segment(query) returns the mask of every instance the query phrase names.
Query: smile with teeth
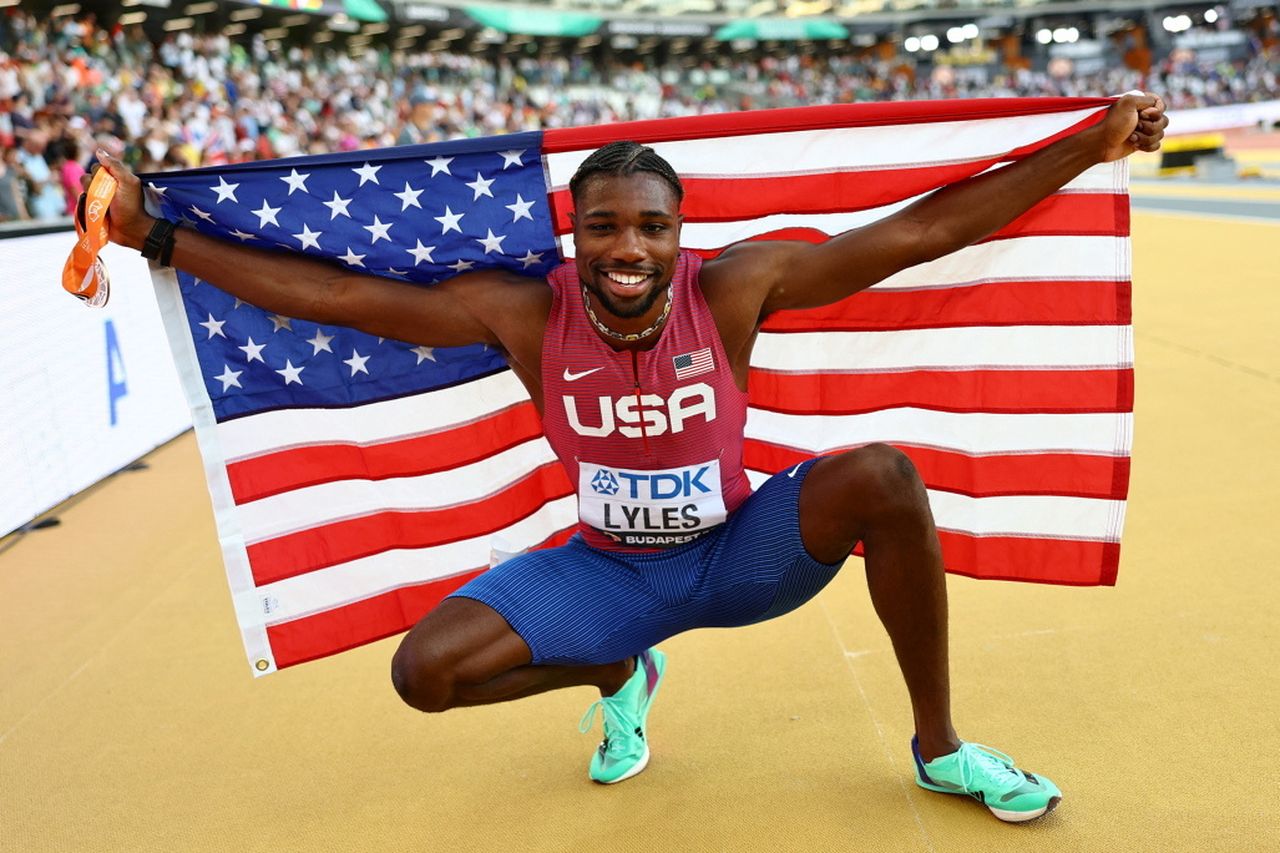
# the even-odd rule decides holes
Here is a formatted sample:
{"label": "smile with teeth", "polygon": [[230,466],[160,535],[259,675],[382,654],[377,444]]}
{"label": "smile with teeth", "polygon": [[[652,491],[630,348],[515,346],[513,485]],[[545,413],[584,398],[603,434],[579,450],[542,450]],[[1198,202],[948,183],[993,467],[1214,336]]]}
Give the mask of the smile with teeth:
{"label": "smile with teeth", "polygon": [[638,273],[628,273],[612,271],[606,271],[604,274],[611,282],[628,287],[634,287],[641,284],[650,278],[650,274]]}

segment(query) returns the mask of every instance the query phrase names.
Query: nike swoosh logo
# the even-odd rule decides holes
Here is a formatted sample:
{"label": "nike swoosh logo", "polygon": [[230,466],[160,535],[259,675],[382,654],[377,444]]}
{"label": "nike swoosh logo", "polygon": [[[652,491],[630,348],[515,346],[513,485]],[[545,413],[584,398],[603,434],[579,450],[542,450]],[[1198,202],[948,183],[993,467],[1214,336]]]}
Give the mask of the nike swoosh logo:
{"label": "nike swoosh logo", "polygon": [[603,369],[603,366],[577,373],[573,373],[566,367],[563,374],[563,379],[567,382],[572,382],[582,378]]}
{"label": "nike swoosh logo", "polygon": [[794,478],[796,473],[803,463],[801,463],[796,466],[788,473],[788,477]]}

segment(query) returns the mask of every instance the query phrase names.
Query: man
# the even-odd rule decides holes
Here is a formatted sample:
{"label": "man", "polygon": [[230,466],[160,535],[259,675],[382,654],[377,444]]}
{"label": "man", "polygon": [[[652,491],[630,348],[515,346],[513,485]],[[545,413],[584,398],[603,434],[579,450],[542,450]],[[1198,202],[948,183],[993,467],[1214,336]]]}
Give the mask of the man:
{"label": "man", "polygon": [[1120,99],[1101,122],[1006,168],[948,187],[888,218],[817,245],[781,241],[738,244],[707,263],[680,248],[682,186],[668,164],[647,147],[615,142],[587,157],[571,181],[575,260],[539,280],[504,271],[469,272],[426,289],[349,272],[312,259],[248,249],[154,220],[142,213],[139,181],[110,156],[101,160],[123,183],[111,210],[111,239],[148,252],[265,310],[423,345],[454,346],[482,342],[502,351],[542,416],[544,432],[578,490],[581,531],[567,545],[517,556],[462,587],[409,631],[393,659],[392,681],[405,702],[425,712],[509,700],[561,687],[593,684],[602,694],[583,723],[602,710],[606,738],[591,760],[589,777],[603,783],[619,782],[643,770],[650,758],[645,723],[667,663],[654,644],[690,628],[750,624],[788,612],[811,598],[834,576],[856,543],[863,542],[871,599],[891,639],[911,698],[916,734],[912,744],[918,784],[931,790],[975,796],[1002,820],[1028,820],[1049,811],[1062,797],[1052,781],[1016,769],[1003,754],[958,739],[950,717],[946,632],[946,593],[938,540],[923,484],[904,454],[881,444],[807,461],[773,477],[752,495],[741,463],[748,363],[760,323],[775,311],[831,304],[908,267],[962,248],[994,232],[1094,164],[1157,148],[1167,122],[1159,98],[1134,94]]}

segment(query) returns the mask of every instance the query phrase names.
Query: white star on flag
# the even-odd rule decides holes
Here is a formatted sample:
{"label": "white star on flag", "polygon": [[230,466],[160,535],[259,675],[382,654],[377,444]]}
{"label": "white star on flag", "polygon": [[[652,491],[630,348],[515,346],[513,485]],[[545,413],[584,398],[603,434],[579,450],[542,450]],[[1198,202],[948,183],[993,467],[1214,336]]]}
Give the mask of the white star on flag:
{"label": "white star on flag", "polygon": [[449,269],[453,269],[457,274],[471,269],[474,267],[474,263],[470,261],[465,261],[460,259],[453,264],[447,265]]}
{"label": "white star on flag", "polygon": [[513,223],[524,217],[533,222],[533,218],[530,212],[531,208],[537,201],[525,201],[520,194],[517,194],[517,198],[514,204],[503,206],[513,212]]}
{"label": "white star on flag", "polygon": [[476,238],[476,242],[481,243],[484,247],[484,253],[487,254],[500,251],[502,242],[506,239],[506,235],[498,236],[494,235],[491,229],[487,229],[487,236],[484,238]]}
{"label": "white star on flag", "polygon": [[511,150],[497,152],[504,160],[502,168],[505,170],[512,165],[519,166],[523,166],[522,156],[527,149]]}
{"label": "white star on flag", "polygon": [[273,334],[282,329],[292,331],[291,324],[291,319],[282,315],[276,314],[272,314],[269,318],[273,324]]}
{"label": "white star on flag", "polygon": [[418,346],[411,349],[411,352],[415,353],[417,357],[416,365],[420,365],[425,360],[436,361],[434,354],[434,348],[425,346]]}
{"label": "white star on flag", "polygon": [[237,378],[244,372],[231,370],[230,366],[224,363],[224,369],[223,373],[215,378],[223,383],[222,391],[226,391],[231,387],[242,387]]}
{"label": "white star on flag", "polygon": [[286,385],[293,383],[299,384],[303,384],[300,378],[300,374],[305,368],[305,366],[293,366],[291,360],[287,360],[285,368],[275,371],[283,377]]}
{"label": "white star on flag", "polygon": [[363,258],[367,255],[363,254],[355,254],[349,245],[346,254],[337,257],[352,266],[364,267]]}
{"label": "white star on flag", "polygon": [[210,313],[207,320],[198,324],[208,330],[208,339],[211,339],[215,335],[226,338],[222,328],[226,321],[224,320],[215,320],[212,314]]}
{"label": "white star on flag", "polygon": [[474,182],[466,182],[465,185],[473,190],[474,194],[473,201],[477,201],[482,195],[492,197],[494,196],[490,188],[495,179],[484,179],[478,171]]}
{"label": "white star on flag", "polygon": [[311,231],[306,223],[304,223],[302,232],[291,235],[301,241],[300,248],[304,250],[310,246],[319,249],[318,237],[324,232],[315,231]]}
{"label": "white star on flag", "polygon": [[454,157],[448,157],[438,156],[435,158],[423,161],[430,165],[432,169],[431,178],[442,172],[448,175],[452,174],[449,168],[449,164],[453,161]]}
{"label": "white star on flag", "polygon": [[459,222],[465,213],[454,214],[449,206],[446,206],[446,210],[444,216],[433,218],[442,224],[442,235],[452,230],[462,233]]}
{"label": "white star on flag", "polygon": [[401,200],[402,204],[402,212],[406,210],[411,206],[421,209],[421,205],[417,198],[425,191],[421,189],[415,190],[407,181],[403,192],[393,193],[393,195]]}
{"label": "white star on flag", "polygon": [[318,355],[320,351],[332,352],[329,343],[334,336],[324,334],[323,329],[317,328],[314,336],[306,342],[313,346],[313,356]]}
{"label": "white star on flag", "polygon": [[370,181],[378,185],[377,173],[382,167],[381,165],[377,166],[372,166],[367,162],[361,167],[351,169],[354,173],[360,176],[359,187]]}
{"label": "white star on flag", "polygon": [[276,215],[282,208],[278,207],[274,208],[270,207],[264,198],[261,209],[251,211],[260,218],[259,227],[263,228],[268,222],[279,227]]}
{"label": "white star on flag", "polygon": [[242,242],[255,237],[253,234],[242,231],[238,229],[235,229],[228,233],[242,241]]}
{"label": "white star on flag", "polygon": [[279,179],[285,182],[289,187],[287,195],[291,196],[295,190],[301,190],[308,193],[305,181],[310,177],[310,173],[298,173],[296,169],[291,169],[290,175],[286,176],[281,176]]}
{"label": "white star on flag", "polygon": [[431,253],[435,250],[436,246],[423,246],[420,240],[415,239],[415,247],[406,251],[414,256],[415,260],[415,267],[424,260],[430,263],[434,263]]}
{"label": "white star on flag", "polygon": [[531,250],[527,250],[526,255],[519,259],[522,262],[524,270],[541,262],[542,257],[542,253],[535,253]]}
{"label": "white star on flag", "polygon": [[369,231],[372,238],[371,243],[376,244],[379,239],[386,240],[390,242],[390,238],[387,232],[392,223],[383,223],[376,214],[372,225],[362,226],[363,229]]}
{"label": "white star on flag", "polygon": [[348,198],[344,199],[340,197],[335,189],[333,200],[321,203],[331,209],[331,221],[339,215],[350,217],[347,208],[352,199]]}
{"label": "white star on flag", "polygon": [[213,218],[211,214],[204,211],[194,205],[189,208],[193,213],[206,221],[212,222]]}
{"label": "white star on flag", "polygon": [[247,339],[246,345],[237,347],[246,353],[246,362],[250,363],[256,360],[265,363],[264,359],[261,355],[261,351],[265,348],[265,344],[256,344],[251,337]]}
{"label": "white star on flag", "polygon": [[235,195],[235,191],[240,184],[238,183],[230,184],[226,182],[225,177],[219,175],[219,184],[209,188],[218,195],[218,200],[214,203],[219,204],[223,201],[228,199],[238,203],[238,200]]}
{"label": "white star on flag", "polygon": [[354,377],[357,372],[362,372],[369,376],[369,372],[365,365],[371,356],[361,356],[357,351],[353,349],[352,358],[342,361],[351,368],[351,377]]}

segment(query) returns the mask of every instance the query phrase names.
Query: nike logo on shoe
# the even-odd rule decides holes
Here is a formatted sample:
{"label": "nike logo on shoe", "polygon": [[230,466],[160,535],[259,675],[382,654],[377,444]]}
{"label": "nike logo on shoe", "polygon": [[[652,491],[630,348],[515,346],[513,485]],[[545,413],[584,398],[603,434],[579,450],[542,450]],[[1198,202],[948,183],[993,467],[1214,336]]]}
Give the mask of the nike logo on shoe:
{"label": "nike logo on shoe", "polygon": [[573,382],[600,370],[603,369],[603,366],[576,373],[571,372],[566,366],[563,375],[564,382]]}

